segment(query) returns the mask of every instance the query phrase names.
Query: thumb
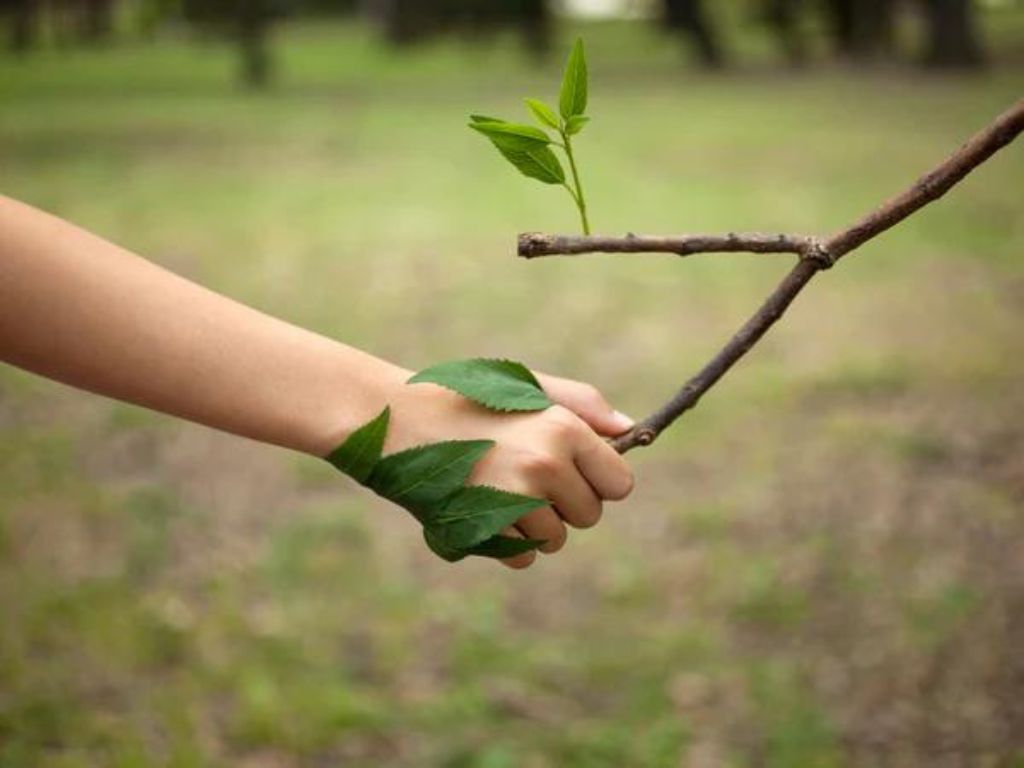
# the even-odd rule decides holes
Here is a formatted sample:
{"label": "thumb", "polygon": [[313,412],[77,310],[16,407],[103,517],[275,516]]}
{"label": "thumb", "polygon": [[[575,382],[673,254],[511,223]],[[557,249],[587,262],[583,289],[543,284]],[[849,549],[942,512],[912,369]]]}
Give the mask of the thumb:
{"label": "thumb", "polygon": [[541,374],[536,374],[543,388],[553,402],[566,408],[576,414],[598,434],[608,437],[618,436],[632,428],[635,422],[632,418],[614,409],[607,401],[601,392],[591,385],[567,379]]}

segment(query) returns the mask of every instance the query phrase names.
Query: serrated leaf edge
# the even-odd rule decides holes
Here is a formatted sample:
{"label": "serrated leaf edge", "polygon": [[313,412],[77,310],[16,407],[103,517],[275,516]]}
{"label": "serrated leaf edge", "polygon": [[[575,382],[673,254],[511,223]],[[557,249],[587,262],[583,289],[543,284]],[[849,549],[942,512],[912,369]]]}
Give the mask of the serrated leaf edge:
{"label": "serrated leaf edge", "polygon": [[[522,363],[508,358],[489,358],[479,357],[465,360],[450,361],[429,367],[415,374],[407,380],[407,384],[422,383],[429,383],[444,387],[486,407],[490,410],[505,413],[518,413],[544,410],[554,404],[532,371]],[[441,382],[425,377],[440,366],[456,363],[470,363],[497,364],[509,366],[516,372],[505,371],[506,374],[525,384],[532,386],[536,391],[537,395],[544,398],[546,404],[542,407],[509,407],[500,405],[479,396],[468,394],[447,382]]]}
{"label": "serrated leaf edge", "polygon": [[[549,505],[548,501],[542,498],[509,491],[486,484],[476,484],[474,485],[466,485],[452,493],[449,497],[444,498],[444,502],[448,502],[457,494],[463,491],[478,489],[483,489],[509,498],[510,503],[502,506],[511,506],[515,504],[527,507],[531,502],[534,503],[531,509],[523,513],[524,515],[534,510]],[[465,515],[461,517],[445,518],[439,517],[432,520],[431,526],[439,526],[447,522],[456,522],[460,520],[471,519],[471,517]]]}
{"label": "serrated leaf edge", "polygon": [[[341,444],[324,457],[326,461],[339,470],[361,483],[367,479],[381,458],[381,451],[390,423],[390,406],[386,406],[380,413],[368,422],[352,432]],[[365,431],[374,430],[382,423],[383,429],[381,439],[373,444],[366,444],[356,455],[345,462],[348,466],[341,466],[338,455],[358,436]],[[369,469],[365,473],[355,474],[349,468],[364,456],[366,448],[374,445],[374,457]]]}
{"label": "serrated leaf edge", "polygon": [[[428,449],[442,446],[457,445],[472,445],[473,449],[483,448],[470,465],[470,470],[496,444],[494,440],[460,440],[444,441],[426,444],[404,450],[381,458],[368,477],[367,482],[368,487],[379,492],[374,480],[374,476],[380,465],[384,462],[401,458],[407,454],[413,454]],[[472,455],[473,450],[467,450],[465,454],[439,467],[428,473],[424,472],[415,483],[404,488],[398,493],[389,494],[384,497],[400,505],[401,499],[407,497],[416,489],[440,476],[459,460],[463,460],[468,455]],[[456,489],[450,492],[437,502],[439,504],[466,485],[460,484]]]}

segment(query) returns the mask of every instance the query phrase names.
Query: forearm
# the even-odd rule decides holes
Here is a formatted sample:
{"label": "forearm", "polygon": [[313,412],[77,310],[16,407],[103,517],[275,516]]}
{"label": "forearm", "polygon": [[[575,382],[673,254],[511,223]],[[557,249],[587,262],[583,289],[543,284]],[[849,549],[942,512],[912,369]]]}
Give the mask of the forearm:
{"label": "forearm", "polygon": [[0,359],[73,386],[168,413],[232,433],[318,455],[326,454],[352,429],[375,416],[407,374],[403,370],[360,351],[273,318],[206,289],[54,217],[0,195]]}

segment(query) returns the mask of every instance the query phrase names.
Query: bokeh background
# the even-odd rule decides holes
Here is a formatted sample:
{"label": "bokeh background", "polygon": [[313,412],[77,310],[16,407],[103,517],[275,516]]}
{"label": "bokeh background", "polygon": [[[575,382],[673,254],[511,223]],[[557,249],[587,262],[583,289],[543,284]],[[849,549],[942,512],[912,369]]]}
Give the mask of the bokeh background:
{"label": "bokeh background", "polygon": [[[656,446],[633,453],[638,490],[559,553],[518,574],[479,559],[452,567],[429,555],[409,518],[312,460],[70,390],[5,366],[0,376],[0,766],[42,767],[555,766],[1024,766],[1024,145],[1000,153],[950,194],[817,279],[775,331]],[[517,231],[575,231],[577,218],[565,193],[518,177],[464,122],[470,111],[525,118],[521,96],[555,99],[563,57],[574,35],[586,38],[592,74],[591,123],[577,148],[598,231],[834,230],[927,170],[1024,92],[1024,2],[572,2],[235,2],[5,0],[0,31],[0,185],[5,192],[68,218],[232,297],[415,368],[446,359],[498,354],[599,385],[621,409],[639,416],[652,409],[719,347],[789,266],[788,256],[599,256],[526,262],[513,258]]]}

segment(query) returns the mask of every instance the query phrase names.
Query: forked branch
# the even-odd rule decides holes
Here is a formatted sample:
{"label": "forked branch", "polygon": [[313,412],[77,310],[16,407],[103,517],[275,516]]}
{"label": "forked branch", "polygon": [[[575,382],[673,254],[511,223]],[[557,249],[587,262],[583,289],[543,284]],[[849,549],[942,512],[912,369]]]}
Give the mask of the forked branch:
{"label": "forked branch", "polygon": [[530,232],[519,236],[518,252],[523,258],[603,252],[612,253],[672,253],[682,256],[698,253],[726,252],[791,253],[799,257],[798,262],[756,311],[719,352],[664,405],[611,444],[621,453],[653,443],[660,433],[688,410],[745,354],[750,350],[782,315],[802,289],[820,270],[829,268],[841,258],[943,195],[996,152],[1010,143],[1024,130],[1024,102],[1023,98],[971,138],[946,160],[907,189],[839,232],[820,238],[802,235],[772,234],[687,235],[668,237],[629,234],[623,237],[551,235]]}

